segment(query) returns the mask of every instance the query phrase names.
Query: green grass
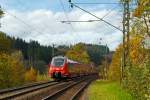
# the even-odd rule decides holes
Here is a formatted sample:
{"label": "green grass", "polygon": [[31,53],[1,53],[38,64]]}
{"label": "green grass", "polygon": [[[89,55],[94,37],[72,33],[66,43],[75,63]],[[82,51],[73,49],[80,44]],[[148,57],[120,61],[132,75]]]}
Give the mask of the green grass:
{"label": "green grass", "polygon": [[94,82],[93,82],[90,86],[88,90],[88,96],[89,100],[134,100],[131,95],[121,88],[119,84],[118,83],[105,81],[98,80]]}
{"label": "green grass", "polygon": [[39,81],[46,81],[53,80],[47,75],[39,75],[38,73],[37,78],[36,80]]}

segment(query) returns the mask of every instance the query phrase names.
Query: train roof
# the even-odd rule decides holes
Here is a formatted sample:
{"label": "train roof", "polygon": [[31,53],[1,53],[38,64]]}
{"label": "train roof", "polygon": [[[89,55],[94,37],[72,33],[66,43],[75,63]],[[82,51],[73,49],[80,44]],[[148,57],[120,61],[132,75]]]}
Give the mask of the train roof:
{"label": "train roof", "polygon": [[77,64],[81,64],[79,62],[72,60],[64,56],[56,56],[52,58],[54,59],[58,58],[67,59],[67,62],[70,63]]}
{"label": "train roof", "polygon": [[81,64],[79,62],[68,59],[67,58],[67,62],[70,63],[77,64]]}

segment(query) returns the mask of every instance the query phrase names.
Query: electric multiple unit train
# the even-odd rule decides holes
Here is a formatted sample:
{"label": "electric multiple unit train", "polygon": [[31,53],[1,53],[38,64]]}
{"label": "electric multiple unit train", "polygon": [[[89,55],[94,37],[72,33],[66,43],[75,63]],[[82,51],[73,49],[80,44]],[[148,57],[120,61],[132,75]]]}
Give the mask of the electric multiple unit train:
{"label": "electric multiple unit train", "polygon": [[76,61],[74,61],[63,56],[55,56],[57,57],[53,57],[51,63],[49,65],[49,70],[48,72],[49,76],[55,79],[68,78],[70,78],[80,76],[92,74],[96,73],[94,66],[91,64],[83,64]]}

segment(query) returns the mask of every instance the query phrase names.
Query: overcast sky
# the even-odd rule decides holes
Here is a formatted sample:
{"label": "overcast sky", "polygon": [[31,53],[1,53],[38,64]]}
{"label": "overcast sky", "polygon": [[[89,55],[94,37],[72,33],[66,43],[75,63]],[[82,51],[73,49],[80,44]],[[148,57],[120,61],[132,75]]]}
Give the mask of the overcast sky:
{"label": "overcast sky", "polygon": [[[122,39],[122,35],[121,31],[117,30],[114,28],[101,21],[94,22],[88,23],[62,23],[59,21],[70,20],[76,20],[74,21],[83,20],[97,20],[96,18],[77,8],[70,8],[70,6],[68,2],[68,0],[0,0],[0,4],[5,13],[4,17],[1,20],[2,26],[0,30],[11,36],[19,37],[27,41],[34,40],[38,41],[40,44],[47,45],[52,45],[53,43],[58,45],[63,44],[74,44],[80,42],[96,44],[105,44],[107,43],[110,49],[113,50],[121,43]],[[107,4],[85,5],[77,5],[89,11],[99,17],[102,18],[112,24],[121,29],[122,27],[122,9],[121,5],[117,4]],[[82,0],[82,2],[91,2],[95,3],[99,2],[104,3],[116,3],[119,1],[115,0]],[[81,0],[73,0],[73,2],[80,2],[81,4]],[[102,40],[99,39],[102,38]]]}

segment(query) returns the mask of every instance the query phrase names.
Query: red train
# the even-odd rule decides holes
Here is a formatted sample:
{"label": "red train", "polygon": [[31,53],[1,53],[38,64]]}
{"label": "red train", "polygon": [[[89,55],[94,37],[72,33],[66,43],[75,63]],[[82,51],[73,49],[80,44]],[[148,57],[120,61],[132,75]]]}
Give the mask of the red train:
{"label": "red train", "polygon": [[93,65],[91,64],[84,64],[71,60],[66,57],[60,56],[55,56],[57,57],[53,57],[53,58],[50,65],[49,66],[49,73],[48,71],[49,76],[55,79],[68,78],[79,76],[84,75],[94,74],[96,71]]}

